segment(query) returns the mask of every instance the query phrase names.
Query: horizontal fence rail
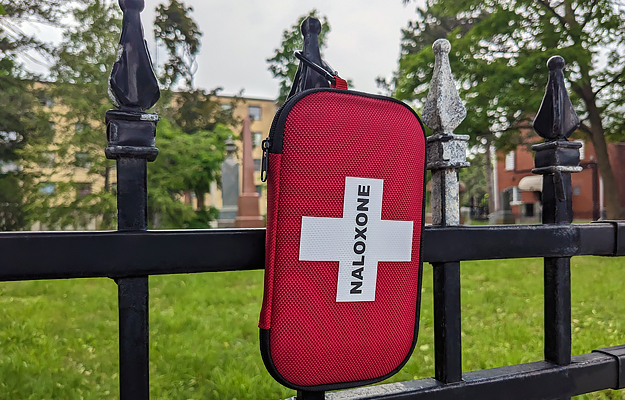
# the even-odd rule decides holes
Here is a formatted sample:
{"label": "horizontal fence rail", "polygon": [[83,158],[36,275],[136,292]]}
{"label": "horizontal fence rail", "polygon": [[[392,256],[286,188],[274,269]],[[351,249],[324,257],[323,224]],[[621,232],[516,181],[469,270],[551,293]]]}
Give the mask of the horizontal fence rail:
{"label": "horizontal fence rail", "polygon": [[[112,278],[153,275],[264,269],[265,229],[224,230],[193,230],[126,232],[30,232],[0,233],[0,253],[2,257],[0,281],[108,277]],[[439,228],[426,227],[423,237],[423,261],[432,263],[495,259],[593,255],[602,256],[625,256],[625,222],[570,225],[475,226]]]}
{"label": "horizontal fence rail", "polygon": [[545,400],[558,398],[562,396],[574,396],[606,389],[622,389],[625,384],[625,358],[625,345],[592,352],[593,353],[572,357],[571,363],[565,366],[558,366],[546,361],[523,364],[470,372],[463,374],[463,381],[445,385],[432,378],[343,391],[326,395],[326,400],[371,400],[375,399],[392,400],[443,400],[447,399],[512,400]]}

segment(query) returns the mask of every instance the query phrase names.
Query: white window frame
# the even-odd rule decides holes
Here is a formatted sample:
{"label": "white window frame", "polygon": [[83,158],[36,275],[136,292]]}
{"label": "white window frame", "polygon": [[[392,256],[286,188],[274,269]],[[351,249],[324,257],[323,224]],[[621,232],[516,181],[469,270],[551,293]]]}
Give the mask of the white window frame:
{"label": "white window frame", "polygon": [[518,187],[519,186],[515,186],[513,187],[512,188],[512,199],[510,203],[511,206],[523,205],[524,204],[522,200],[522,194]]}
{"label": "white window frame", "polygon": [[585,158],[585,141],[583,140],[576,140],[574,141],[582,144],[582,146],[579,150],[580,157],[580,161],[583,161]]}
{"label": "white window frame", "polygon": [[[260,121],[262,118],[262,107],[257,105],[249,105],[248,108],[248,114],[251,120],[252,119],[254,121]],[[258,110],[258,118],[255,118],[252,114],[252,109]]]}
{"label": "white window frame", "polygon": [[515,151],[510,151],[512,152],[507,153],[505,157],[504,164],[504,170],[507,171],[514,171],[516,166]]}

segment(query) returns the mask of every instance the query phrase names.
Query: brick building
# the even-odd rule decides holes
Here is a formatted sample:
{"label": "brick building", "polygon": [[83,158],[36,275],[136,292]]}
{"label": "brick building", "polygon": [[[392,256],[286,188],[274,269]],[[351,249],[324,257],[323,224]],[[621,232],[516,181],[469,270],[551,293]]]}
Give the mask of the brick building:
{"label": "brick building", "polygon": [[[532,174],[531,170],[534,166],[534,155],[530,145],[521,145],[516,150],[506,154],[498,153],[494,174],[495,192],[499,194],[495,200],[496,210],[507,214],[517,222],[531,223],[540,221],[541,207],[542,176]],[[598,170],[594,148],[591,142],[582,140],[577,140],[583,144],[580,150],[580,165],[584,168],[582,172],[572,174],[574,219],[579,220],[597,220],[603,215],[604,207],[604,193],[603,182]],[[608,144],[608,152],[619,190],[622,208],[625,208],[625,142]]]}

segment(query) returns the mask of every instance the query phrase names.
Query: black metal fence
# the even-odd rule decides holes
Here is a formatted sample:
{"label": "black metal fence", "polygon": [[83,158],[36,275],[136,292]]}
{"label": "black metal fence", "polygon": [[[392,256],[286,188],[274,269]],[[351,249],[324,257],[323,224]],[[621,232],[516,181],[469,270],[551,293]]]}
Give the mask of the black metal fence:
{"label": "black metal fence", "polygon": [[[571,318],[570,257],[583,255],[625,256],[625,223],[613,221],[572,226],[571,173],[578,171],[579,153],[577,145],[565,140],[578,125],[577,118],[571,110],[562,75],[563,60],[555,58],[550,61],[550,78],[546,96],[537,118],[536,129],[548,141],[536,147],[536,173],[545,174],[543,193],[543,225],[457,227],[457,169],[467,165],[462,156],[464,137],[452,134],[453,126],[439,126],[429,141],[428,164],[433,171],[433,205],[435,226],[427,227],[424,234],[423,259],[434,267],[435,378],[349,390],[335,393],[299,393],[297,398],[364,399],[562,399],[589,392],[625,388],[625,346],[597,350],[588,354],[571,357]],[[189,231],[147,231],[146,165],[156,158],[155,131],[158,116],[144,112],[158,100],[158,89],[143,40],[140,18],[143,0],[119,1],[124,11],[124,29],[121,42],[123,53],[115,65],[111,79],[112,93],[119,110],[107,112],[108,139],[107,156],[118,161],[118,232],[25,232],[0,234],[0,281],[109,277],[117,281],[119,297],[120,395],[122,400],[144,400],[149,398],[148,353],[148,275],[263,269],[264,265],[264,229]],[[544,294],[545,304],[544,361],[465,373],[461,369],[461,347],[460,274],[461,260],[544,257]],[[445,44],[437,43],[437,79],[447,79]],[[426,120],[436,120],[446,110],[439,107]],[[456,209],[448,207],[456,200]]]}

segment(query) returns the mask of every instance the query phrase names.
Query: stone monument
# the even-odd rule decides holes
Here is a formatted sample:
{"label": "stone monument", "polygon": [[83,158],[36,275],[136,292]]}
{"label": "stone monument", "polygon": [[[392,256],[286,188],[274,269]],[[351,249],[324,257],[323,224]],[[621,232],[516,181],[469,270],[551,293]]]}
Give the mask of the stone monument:
{"label": "stone monument", "polygon": [[242,192],[238,200],[238,214],[235,221],[235,228],[253,228],[264,227],[264,219],[260,214],[259,195],[256,191],[254,180],[254,163],[252,151],[251,121],[248,115],[244,120],[242,137],[243,149],[243,177]]}
{"label": "stone monument", "polygon": [[239,163],[233,158],[236,151],[236,145],[230,136],[226,142],[226,146],[227,156],[222,165],[222,207],[219,214],[218,225],[219,228],[232,228],[234,227],[238,209],[239,183]]}

